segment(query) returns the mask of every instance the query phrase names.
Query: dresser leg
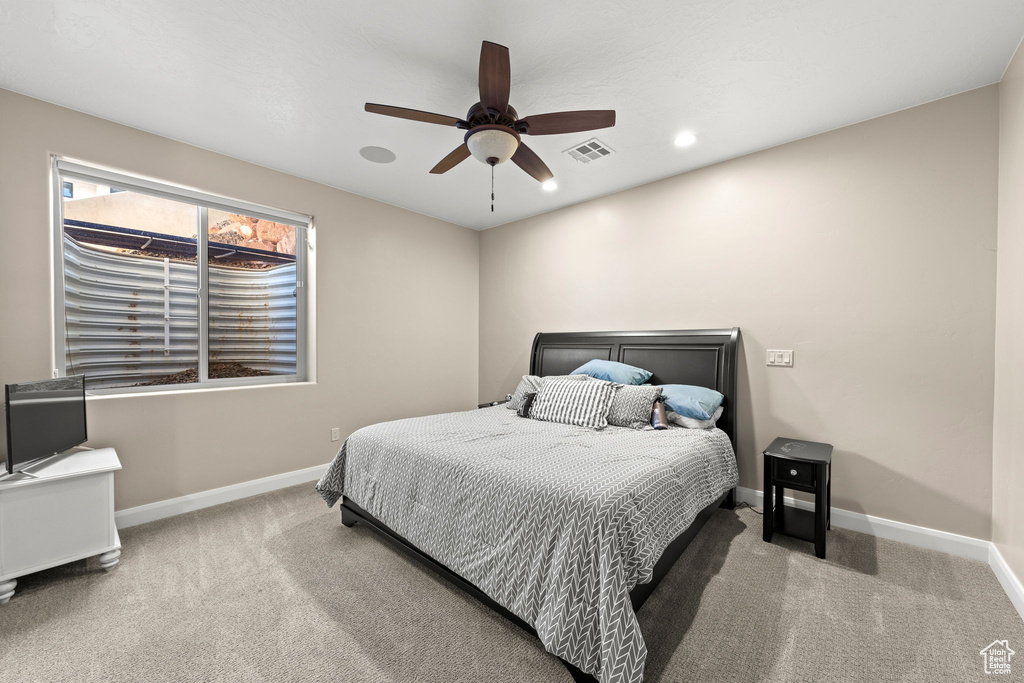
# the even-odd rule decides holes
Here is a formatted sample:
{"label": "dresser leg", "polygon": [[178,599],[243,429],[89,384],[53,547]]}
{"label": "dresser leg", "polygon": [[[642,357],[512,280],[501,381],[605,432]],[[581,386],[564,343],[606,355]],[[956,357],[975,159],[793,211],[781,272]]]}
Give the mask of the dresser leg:
{"label": "dresser leg", "polygon": [[115,549],[100,555],[99,560],[101,567],[108,572],[113,570],[118,564],[121,553],[121,549]]}
{"label": "dresser leg", "polygon": [[14,594],[17,582],[14,578],[0,583],[0,605],[2,605],[9,601]]}

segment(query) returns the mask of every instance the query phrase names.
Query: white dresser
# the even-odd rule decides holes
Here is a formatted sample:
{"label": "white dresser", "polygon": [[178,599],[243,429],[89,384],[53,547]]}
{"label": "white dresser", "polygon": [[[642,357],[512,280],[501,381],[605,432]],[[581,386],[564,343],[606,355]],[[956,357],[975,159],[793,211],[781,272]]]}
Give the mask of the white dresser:
{"label": "white dresser", "polygon": [[122,467],[113,448],[73,451],[57,456],[37,467],[29,468],[32,476],[17,474],[0,478],[0,606],[14,595],[17,577],[66,563],[98,555],[101,566],[109,571],[118,564],[121,546],[114,521],[114,472]]}

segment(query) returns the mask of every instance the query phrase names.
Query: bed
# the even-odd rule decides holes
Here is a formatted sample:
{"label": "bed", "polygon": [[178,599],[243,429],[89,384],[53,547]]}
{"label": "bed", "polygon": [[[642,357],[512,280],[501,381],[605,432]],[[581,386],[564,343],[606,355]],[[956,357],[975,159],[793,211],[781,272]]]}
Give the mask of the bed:
{"label": "bed", "polygon": [[736,362],[739,328],[716,330],[636,332],[544,333],[535,336],[529,371],[537,376],[564,375],[591,359],[615,360],[652,371],[651,384],[692,384],[714,388],[725,395],[725,410],[716,429],[647,431],[610,427],[600,431],[522,418],[503,406],[388,422],[358,430],[349,437],[316,487],[329,505],[341,500],[342,523],[370,526],[516,624],[539,637],[548,651],[560,658],[576,681],[635,683],[642,681],[646,650],[635,614],[718,506],[733,507],[735,486]]}

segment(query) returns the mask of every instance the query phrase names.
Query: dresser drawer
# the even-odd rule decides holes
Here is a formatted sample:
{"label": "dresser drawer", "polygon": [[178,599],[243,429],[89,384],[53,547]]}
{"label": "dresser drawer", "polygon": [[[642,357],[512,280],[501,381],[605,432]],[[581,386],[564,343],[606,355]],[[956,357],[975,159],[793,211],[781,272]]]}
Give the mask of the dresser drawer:
{"label": "dresser drawer", "polygon": [[773,458],[774,478],[777,482],[792,484],[805,487],[814,487],[815,483],[815,472],[816,468],[813,463],[792,460]]}

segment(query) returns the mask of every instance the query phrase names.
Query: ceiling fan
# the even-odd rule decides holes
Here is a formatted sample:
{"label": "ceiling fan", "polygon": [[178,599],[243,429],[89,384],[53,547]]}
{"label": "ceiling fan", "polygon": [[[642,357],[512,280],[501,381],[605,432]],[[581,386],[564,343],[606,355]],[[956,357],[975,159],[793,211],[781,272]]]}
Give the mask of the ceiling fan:
{"label": "ceiling fan", "polygon": [[520,119],[514,108],[509,105],[511,72],[508,48],[485,40],[482,45],[479,66],[479,89],[480,101],[472,106],[464,119],[416,110],[372,103],[364,104],[367,112],[447,126],[467,131],[463,143],[432,168],[430,173],[439,174],[445,173],[472,155],[479,160],[493,167],[510,159],[540,183],[552,179],[553,175],[547,166],[521,139],[521,135],[549,135],[579,132],[615,126],[615,110],[591,110],[562,112],[534,115]]}

